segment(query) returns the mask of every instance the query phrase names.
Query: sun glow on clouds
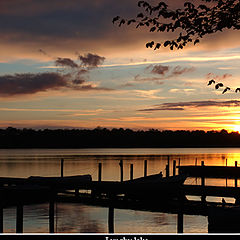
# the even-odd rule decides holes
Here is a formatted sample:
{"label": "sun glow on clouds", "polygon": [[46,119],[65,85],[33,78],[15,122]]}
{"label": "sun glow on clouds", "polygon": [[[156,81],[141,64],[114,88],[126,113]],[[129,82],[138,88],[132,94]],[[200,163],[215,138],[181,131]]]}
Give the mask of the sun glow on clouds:
{"label": "sun glow on clouds", "polygon": [[[164,49],[157,51],[145,48],[145,44],[153,36],[159,36],[161,42],[165,35],[149,35],[134,28],[120,28],[112,25],[111,18],[117,14],[130,14],[136,10],[136,4],[132,1],[122,0],[120,5],[113,1],[85,1],[81,4],[71,0],[69,4],[63,4],[58,1],[49,2],[45,1],[28,1],[27,13],[25,7],[11,7],[4,16],[9,25],[3,24],[0,45],[1,54],[0,59],[0,111],[5,114],[0,115],[0,126],[33,127],[78,127],[93,128],[98,126],[109,127],[175,129],[223,129],[239,131],[240,113],[238,102],[231,104],[225,102],[240,97],[232,91],[222,95],[222,89],[216,91],[214,86],[206,86],[210,78],[223,82],[224,86],[239,87],[240,70],[239,66],[240,62],[239,33],[229,31],[204,38],[197,46],[192,45],[183,50],[171,51]],[[82,63],[94,63],[93,59],[98,60],[103,64],[95,64],[95,69]],[[13,16],[21,12],[17,26]],[[46,13],[56,21],[49,21],[45,19]],[[11,6],[18,6],[18,1],[14,0]],[[36,23],[36,18],[40,25],[36,28],[32,24]],[[62,29],[64,25],[69,26],[63,33]],[[50,77],[44,84],[46,73]],[[72,71],[63,74],[67,67]],[[58,78],[53,85],[53,76]],[[25,73],[39,73],[31,76]],[[94,53],[87,58],[87,53]],[[90,16],[94,25],[88,20]],[[18,69],[13,74],[12,69]],[[24,27],[19,28],[18,24]]]}

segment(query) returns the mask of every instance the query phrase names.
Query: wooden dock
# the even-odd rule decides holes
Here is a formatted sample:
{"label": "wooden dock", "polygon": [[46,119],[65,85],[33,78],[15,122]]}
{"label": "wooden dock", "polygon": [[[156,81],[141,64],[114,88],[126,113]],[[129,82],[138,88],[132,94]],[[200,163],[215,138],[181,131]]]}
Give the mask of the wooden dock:
{"label": "wooden dock", "polygon": [[[98,181],[92,181],[91,175],[80,175],[63,177],[63,171],[61,168],[61,177],[46,177],[34,176],[26,178],[14,178],[0,177],[0,192],[1,196],[0,203],[0,232],[3,232],[3,208],[10,206],[16,206],[17,210],[16,223],[16,232],[23,232],[23,205],[39,202],[49,202],[49,232],[54,233],[54,203],[58,201],[69,202],[79,202],[87,204],[109,207],[109,232],[114,232],[113,224],[114,218],[114,208],[118,208],[175,213],[178,215],[178,221],[177,228],[179,233],[183,232],[183,214],[208,216],[209,210],[214,207],[215,211],[221,210],[223,206],[221,203],[212,203],[206,201],[206,196],[231,197],[236,199],[234,206],[240,206],[240,188],[236,187],[210,186],[205,186],[205,178],[226,178],[235,179],[240,178],[240,170],[237,166],[233,167],[209,166],[204,166],[203,162],[201,166],[179,166],[179,175],[176,177],[176,161],[174,165],[173,178],[180,179],[186,176],[201,178],[201,185],[185,185],[180,182],[179,183],[168,181],[152,181],[158,174],[147,177],[147,165],[145,161],[144,178],[136,180],[132,176],[130,181],[123,181],[123,163],[120,164],[121,172],[121,177],[120,181],[102,181],[101,164],[99,164],[99,172]],[[200,196],[202,201],[190,201],[185,197],[188,196]],[[167,179],[172,179],[169,176],[169,160],[166,175]],[[226,204],[230,207],[234,204]]]}
{"label": "wooden dock", "polygon": [[240,167],[228,166],[229,167],[223,166],[206,166],[202,165],[204,166],[183,166],[177,167],[179,170],[179,174],[185,174],[189,176],[190,177],[196,177],[215,178],[225,178],[232,179],[239,178],[240,180]]}

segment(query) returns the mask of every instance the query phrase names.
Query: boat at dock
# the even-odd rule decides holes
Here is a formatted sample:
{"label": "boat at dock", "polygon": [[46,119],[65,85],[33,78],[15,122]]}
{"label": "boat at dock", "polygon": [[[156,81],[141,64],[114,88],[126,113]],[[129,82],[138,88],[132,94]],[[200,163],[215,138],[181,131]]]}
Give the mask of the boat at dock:
{"label": "boat at dock", "polygon": [[172,176],[166,177],[162,177],[162,174],[153,174],[155,175],[151,175],[138,178],[130,180],[129,180],[123,182],[132,183],[170,183],[183,184],[187,177],[187,176],[183,174],[181,175]]}
{"label": "boat at dock", "polygon": [[183,185],[183,184],[187,177],[186,175],[180,175],[174,176],[164,177],[163,178],[161,174],[156,174],[152,175],[138,178],[132,180],[124,181],[127,190],[125,193],[125,197],[131,199],[147,201],[165,201],[171,199],[178,199],[183,197],[183,195],[179,186]]}

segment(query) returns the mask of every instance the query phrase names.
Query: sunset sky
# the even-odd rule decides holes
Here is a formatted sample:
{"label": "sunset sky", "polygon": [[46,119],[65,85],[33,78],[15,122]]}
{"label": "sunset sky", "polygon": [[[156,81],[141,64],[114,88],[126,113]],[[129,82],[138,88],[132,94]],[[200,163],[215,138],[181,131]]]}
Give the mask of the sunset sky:
{"label": "sunset sky", "polygon": [[[208,81],[212,78],[232,88],[240,87],[240,31],[227,30],[221,33],[208,36],[195,46],[191,45],[181,50],[172,51],[162,48],[156,52],[144,46],[150,40],[165,40],[173,35],[162,33],[149,33],[148,29],[137,30],[132,26],[124,26],[120,28],[112,23],[112,18],[118,15],[125,17],[135,17],[139,11],[136,0],[123,0],[119,1],[107,0],[40,0],[0,0],[0,127],[63,128],[94,128],[98,126],[110,128],[117,127],[140,129],[156,128],[160,130],[168,129],[177,130],[187,129],[217,130],[224,129],[238,131],[240,124],[240,93],[228,92],[223,95],[221,90],[215,90],[213,86],[207,86]],[[172,0],[173,8],[181,3]],[[148,1],[153,4],[159,1]]]}

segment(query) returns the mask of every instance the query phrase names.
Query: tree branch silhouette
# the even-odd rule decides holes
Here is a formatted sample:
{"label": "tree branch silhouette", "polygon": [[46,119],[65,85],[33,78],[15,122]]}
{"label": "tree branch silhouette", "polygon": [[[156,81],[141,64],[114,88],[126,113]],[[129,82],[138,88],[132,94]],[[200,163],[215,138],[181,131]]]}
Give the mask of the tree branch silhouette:
{"label": "tree branch silhouette", "polygon": [[[113,18],[112,22],[120,27],[123,25],[130,25],[134,24],[136,28],[146,27],[151,32],[171,32],[176,33],[176,37],[172,39],[168,39],[161,42],[150,41],[146,43],[146,47],[156,50],[160,49],[162,47],[168,48],[171,50],[178,49],[182,49],[190,43],[196,45],[206,35],[224,31],[226,29],[240,30],[240,0],[201,0],[202,3],[196,5],[188,1],[184,1],[184,8],[172,10],[164,1],[160,2],[156,5],[152,5],[146,1],[139,1],[138,6],[141,10],[134,19],[126,19],[119,16]],[[231,89],[224,89],[223,93],[224,93]],[[239,87],[234,92],[240,92]]]}

